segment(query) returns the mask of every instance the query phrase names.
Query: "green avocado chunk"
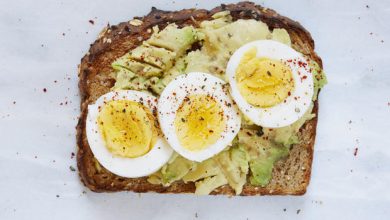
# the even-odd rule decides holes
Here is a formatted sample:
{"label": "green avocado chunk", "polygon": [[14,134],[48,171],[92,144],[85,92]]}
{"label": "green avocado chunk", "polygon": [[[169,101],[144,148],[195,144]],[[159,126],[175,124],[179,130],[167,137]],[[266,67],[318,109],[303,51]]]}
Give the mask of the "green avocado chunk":
{"label": "green avocado chunk", "polygon": [[162,69],[152,66],[148,64],[136,61],[132,59],[130,54],[126,54],[112,63],[112,65],[113,69],[118,71],[119,70],[123,68],[125,68],[135,73],[139,76],[148,78],[150,77],[157,76],[161,76],[162,74]]}
{"label": "green avocado chunk", "polygon": [[168,69],[172,66],[174,61],[176,57],[176,53],[162,48],[152,46],[142,45],[138,47],[129,52],[131,59],[146,63],[161,69],[164,70]]}
{"label": "green avocado chunk", "polygon": [[274,146],[266,148],[265,148],[264,152],[255,159],[250,161],[249,165],[252,173],[252,175],[250,178],[250,184],[255,185],[263,187],[267,185],[270,181],[272,178],[272,172],[275,162],[287,156],[289,152],[289,149],[283,146]]}
{"label": "green avocado chunk", "polygon": [[237,195],[241,193],[244,185],[246,183],[246,179],[249,169],[248,163],[249,159],[249,156],[246,151],[238,147],[231,147],[228,151],[224,151],[215,157],[215,159],[217,162],[227,180],[229,185],[234,189]]}
{"label": "green avocado chunk", "polygon": [[319,64],[314,61],[310,60],[309,65],[312,71],[313,75],[314,87],[314,91],[313,100],[314,102],[317,98],[319,90],[324,87],[327,83],[327,79],[325,74],[324,72],[319,65]]}
{"label": "green avocado chunk", "polygon": [[194,27],[190,26],[185,27],[180,29],[176,24],[170,24],[159,32],[157,31],[152,35],[150,39],[145,42],[150,45],[167,49],[167,50],[175,52],[176,55],[179,56],[183,55],[187,49],[189,49],[193,43],[197,41],[197,32]]}
{"label": "green avocado chunk", "polygon": [[196,166],[196,169],[192,170],[182,178],[185,183],[190,182],[195,182],[202,179],[209,177],[215,176],[221,173],[221,171],[216,162],[212,159],[209,159],[200,163]]}
{"label": "green avocado chunk", "polygon": [[207,195],[215,189],[219,187],[228,183],[224,175],[220,174],[215,176],[205,178],[205,179],[195,182],[196,189],[195,192],[196,195]]}
{"label": "green avocado chunk", "polygon": [[288,33],[285,29],[275,28],[272,32],[272,40],[278,41],[289,46],[291,46],[291,41],[290,37]]}
{"label": "green avocado chunk", "polygon": [[118,70],[116,74],[116,81],[114,86],[114,90],[126,89],[130,89],[131,80],[135,77],[135,73],[125,68],[118,68]]}
{"label": "green avocado chunk", "polygon": [[275,162],[284,157],[288,155],[289,147],[279,144],[274,143],[264,136],[264,138],[259,138],[258,134],[256,130],[248,129],[242,129],[238,135],[240,146],[248,153],[249,157],[249,165],[251,172],[251,176],[250,178],[251,184],[256,185],[263,186],[267,185],[272,177],[272,170]]}
{"label": "green avocado chunk", "polygon": [[196,163],[188,160],[183,157],[176,155],[168,164],[164,165],[162,169],[161,170],[162,177],[162,181],[165,185],[169,185],[175,181],[182,179],[189,171],[196,168]]}
{"label": "green avocado chunk", "polygon": [[187,65],[186,57],[182,57],[184,58],[179,58],[176,62],[175,66],[169,70],[165,73],[163,78],[162,79],[162,84],[165,86],[169,84],[174,78],[181,74],[183,74],[185,73],[185,69]]}

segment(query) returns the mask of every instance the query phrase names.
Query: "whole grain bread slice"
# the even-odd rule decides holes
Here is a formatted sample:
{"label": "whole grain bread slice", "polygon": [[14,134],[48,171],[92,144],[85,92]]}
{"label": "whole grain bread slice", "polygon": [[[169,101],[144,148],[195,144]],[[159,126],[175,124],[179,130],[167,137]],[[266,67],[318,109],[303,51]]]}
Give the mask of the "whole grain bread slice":
{"label": "whole grain bread slice", "polygon": [[[275,28],[283,28],[287,30],[290,36],[293,48],[314,60],[322,67],[321,60],[314,51],[314,42],[309,32],[304,29],[299,23],[278,14],[272,10],[255,4],[251,2],[241,2],[236,4],[222,5],[211,10],[197,9],[186,9],[178,11],[162,11],[153,7],[150,13],[143,17],[136,17],[136,21],[125,22],[105,28],[101,33],[98,38],[91,46],[89,51],[82,59],[79,68],[79,86],[81,97],[81,113],[77,127],[77,143],[78,147],[77,162],[80,177],[83,183],[91,190],[97,192],[131,191],[138,192],[145,192],[152,191],[160,193],[191,193],[195,191],[194,183],[175,182],[169,187],[147,183],[147,178],[123,178],[110,172],[100,165],[94,157],[87,140],[85,128],[88,104],[92,103],[100,96],[108,92],[116,80],[108,73],[112,72],[110,64],[116,59],[139,45],[151,36],[151,28],[157,24],[161,30],[169,23],[175,23],[181,27],[188,25],[198,26],[203,20],[210,20],[212,15],[220,11],[229,10],[234,20],[241,19],[254,19],[264,21],[271,30]],[[278,162],[273,169],[273,177],[270,183],[265,187],[257,187],[247,183],[244,187],[241,195],[301,195],[305,193],[310,180],[314,141],[316,133],[317,117],[306,122],[299,133],[300,143],[293,146],[287,158]],[[226,184],[214,190],[211,194],[235,195],[233,189]],[[312,112],[318,115],[318,102],[316,101]]]}

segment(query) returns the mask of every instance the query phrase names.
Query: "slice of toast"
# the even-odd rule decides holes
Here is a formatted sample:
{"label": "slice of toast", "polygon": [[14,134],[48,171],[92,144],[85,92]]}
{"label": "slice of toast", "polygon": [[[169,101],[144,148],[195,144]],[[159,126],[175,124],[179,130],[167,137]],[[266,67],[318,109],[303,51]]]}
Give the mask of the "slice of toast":
{"label": "slice of toast", "polygon": [[[92,103],[100,96],[108,92],[115,82],[114,78],[110,75],[112,62],[140,44],[151,36],[150,29],[157,24],[161,30],[169,23],[175,23],[180,27],[188,25],[198,26],[203,20],[210,20],[212,15],[218,12],[229,10],[234,20],[241,19],[254,19],[264,21],[271,30],[275,28],[283,28],[287,30],[290,36],[293,48],[314,60],[322,67],[321,60],[314,51],[314,42],[309,33],[298,23],[280,15],[274,11],[249,2],[243,2],[235,4],[222,5],[211,10],[195,9],[186,9],[172,12],[159,10],[155,8],[145,17],[139,17],[131,22],[124,22],[104,29],[97,40],[92,44],[90,50],[82,59],[79,68],[79,85],[81,97],[81,113],[77,127],[77,141],[78,147],[77,162],[80,176],[83,183],[91,190],[97,192],[129,191],[140,192],[154,191],[161,193],[191,193],[195,191],[194,183],[175,182],[169,187],[147,183],[147,177],[139,178],[124,178],[113,174],[100,165],[94,157],[87,140],[85,128],[88,104]],[[244,187],[241,195],[301,195],[305,193],[310,180],[311,168],[313,156],[313,148],[316,134],[317,116],[304,124],[299,133],[300,143],[293,146],[287,158],[276,163],[273,170],[273,177],[269,184],[265,187],[254,186],[247,183]],[[211,194],[218,194],[235,195],[234,190],[227,184],[214,190]],[[313,111],[318,116],[318,104],[316,100]]]}

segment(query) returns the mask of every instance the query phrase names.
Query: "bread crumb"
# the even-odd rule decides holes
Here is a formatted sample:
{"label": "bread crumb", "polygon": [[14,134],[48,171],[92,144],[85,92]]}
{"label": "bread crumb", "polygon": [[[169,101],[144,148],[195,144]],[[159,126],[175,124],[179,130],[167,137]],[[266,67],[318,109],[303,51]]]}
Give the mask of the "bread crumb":
{"label": "bread crumb", "polygon": [[139,26],[143,24],[143,21],[142,21],[138,19],[134,19],[130,21],[129,20],[129,24],[133,25],[134,26]]}
{"label": "bread crumb", "polygon": [[137,39],[138,41],[142,41],[143,39],[143,37],[142,36],[138,36]]}

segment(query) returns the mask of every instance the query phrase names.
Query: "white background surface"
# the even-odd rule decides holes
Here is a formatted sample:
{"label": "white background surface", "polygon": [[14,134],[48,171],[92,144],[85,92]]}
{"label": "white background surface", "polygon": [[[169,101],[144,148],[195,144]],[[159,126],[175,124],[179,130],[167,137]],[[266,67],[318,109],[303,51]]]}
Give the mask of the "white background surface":
{"label": "white background surface", "polygon": [[[82,186],[76,172],[72,172],[69,167],[76,167],[76,159],[71,157],[71,152],[76,152],[75,137],[75,126],[77,122],[79,100],[77,84],[77,65],[101,29],[109,22],[113,24],[146,14],[152,5],[164,9],[176,9],[192,7],[210,8],[226,1],[152,1],[148,0],[136,1],[81,1],[77,0],[65,1],[12,1],[0,0],[0,166],[1,170],[0,191],[0,219],[202,219],[315,219],[332,219],[389,219],[390,210],[390,9],[390,1],[323,1],[305,0],[288,2],[281,0],[259,2],[301,23],[311,32],[316,44],[316,50],[323,59],[329,83],[320,95],[320,112],[311,183],[305,197],[238,197],[210,196],[139,194],[130,193],[98,194],[93,193]],[[90,24],[88,20],[94,20],[95,24]],[[355,147],[358,151],[354,157]]]}

